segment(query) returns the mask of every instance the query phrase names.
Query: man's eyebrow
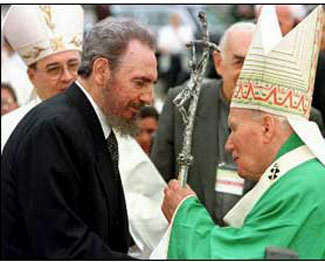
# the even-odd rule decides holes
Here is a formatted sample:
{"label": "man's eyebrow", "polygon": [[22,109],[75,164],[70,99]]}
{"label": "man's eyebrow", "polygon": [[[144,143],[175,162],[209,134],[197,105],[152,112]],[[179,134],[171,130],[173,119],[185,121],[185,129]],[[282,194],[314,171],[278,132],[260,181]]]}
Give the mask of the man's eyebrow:
{"label": "man's eyebrow", "polygon": [[234,54],[234,60],[244,60],[245,58],[245,56],[241,56],[241,55]]}
{"label": "man's eyebrow", "polygon": [[[145,77],[136,77],[132,80],[140,80],[146,82],[151,82],[153,81],[149,78]],[[157,82],[157,80],[155,80],[154,83],[155,85]]]}
{"label": "man's eyebrow", "polygon": [[[62,65],[58,62],[54,62],[52,63],[51,63],[47,65],[46,64],[46,68],[51,67]],[[68,63],[75,62],[79,62],[79,59],[75,58],[76,59],[71,59],[66,62]]]}
{"label": "man's eyebrow", "polygon": [[69,58],[68,63],[73,62],[79,62],[80,60],[76,58],[72,59],[70,59]]}
{"label": "man's eyebrow", "polygon": [[52,62],[54,63],[47,64],[46,67],[47,68],[51,67],[58,66],[61,64],[57,62]]}

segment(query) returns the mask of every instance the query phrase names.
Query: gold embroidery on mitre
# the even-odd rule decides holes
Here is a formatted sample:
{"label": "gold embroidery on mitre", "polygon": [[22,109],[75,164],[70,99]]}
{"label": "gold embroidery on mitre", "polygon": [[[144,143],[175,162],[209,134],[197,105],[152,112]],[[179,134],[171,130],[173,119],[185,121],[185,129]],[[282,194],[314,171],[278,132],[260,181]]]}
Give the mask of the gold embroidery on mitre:
{"label": "gold embroidery on mitre", "polygon": [[39,56],[41,52],[47,49],[48,48],[36,47],[38,46],[33,46],[32,49],[28,50],[25,54],[22,54],[23,59],[31,59],[29,58],[35,59]]}
{"label": "gold embroidery on mitre", "polygon": [[54,30],[55,26],[55,25],[52,21],[52,9],[50,5],[40,5],[39,7],[44,14],[44,17],[47,25],[51,30],[52,31]]}
{"label": "gold embroidery on mitre", "polygon": [[82,44],[82,40],[77,36],[73,36],[73,37],[70,42],[70,44],[74,44],[75,46],[79,48]]}
{"label": "gold embroidery on mitre", "polygon": [[51,39],[51,47],[53,51],[58,51],[64,49],[65,49],[64,41],[63,40],[62,36],[55,36],[55,37]]}

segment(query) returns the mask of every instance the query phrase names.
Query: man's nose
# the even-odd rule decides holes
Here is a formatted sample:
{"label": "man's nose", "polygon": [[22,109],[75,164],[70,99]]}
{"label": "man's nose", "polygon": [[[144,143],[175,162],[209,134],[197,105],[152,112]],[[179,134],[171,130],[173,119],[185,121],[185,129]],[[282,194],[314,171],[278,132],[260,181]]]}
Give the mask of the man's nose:
{"label": "man's nose", "polygon": [[233,144],[231,140],[231,136],[230,134],[225,145],[225,149],[227,152],[231,152],[233,149]]}
{"label": "man's nose", "polygon": [[72,81],[74,79],[75,75],[75,74],[69,71],[68,68],[64,67],[63,70],[61,78],[61,81],[68,82]]}
{"label": "man's nose", "polygon": [[150,144],[151,140],[151,136],[149,132],[145,131],[144,133],[143,131],[143,138],[142,136],[143,140],[144,141],[149,144]]}
{"label": "man's nose", "polygon": [[151,106],[153,105],[153,89],[151,86],[150,88],[141,94],[140,97],[141,102],[144,102],[146,105]]}

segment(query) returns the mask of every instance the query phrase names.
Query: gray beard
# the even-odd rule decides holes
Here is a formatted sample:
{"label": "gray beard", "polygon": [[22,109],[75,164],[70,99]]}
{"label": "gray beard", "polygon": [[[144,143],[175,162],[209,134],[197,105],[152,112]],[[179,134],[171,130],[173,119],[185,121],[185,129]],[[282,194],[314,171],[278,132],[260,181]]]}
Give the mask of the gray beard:
{"label": "gray beard", "polygon": [[106,121],[108,125],[112,128],[113,128],[123,137],[125,137],[129,135],[133,137],[135,137],[138,132],[138,127],[136,123],[136,119],[125,119],[119,116],[113,115],[110,111],[108,114],[108,112],[104,115],[106,115]]}
{"label": "gray beard", "polygon": [[[114,104],[114,96],[110,93],[114,92],[112,85],[113,77],[107,84],[106,90],[102,90],[101,95],[101,104],[104,105],[102,109],[105,115],[105,120],[108,125],[112,128],[113,128],[123,137],[125,137],[129,135],[133,137],[137,135],[139,129],[137,125],[137,122],[138,116],[134,118],[130,119],[126,119],[114,113],[114,107],[118,106]],[[112,100],[110,101],[106,98],[110,97]]]}

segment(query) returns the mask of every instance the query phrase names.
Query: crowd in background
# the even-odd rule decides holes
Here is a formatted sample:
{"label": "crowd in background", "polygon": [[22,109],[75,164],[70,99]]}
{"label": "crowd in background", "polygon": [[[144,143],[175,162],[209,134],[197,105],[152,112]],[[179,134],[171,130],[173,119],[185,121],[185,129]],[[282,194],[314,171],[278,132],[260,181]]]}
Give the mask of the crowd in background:
{"label": "crowd in background", "polygon": [[[160,113],[168,89],[180,85],[189,79],[190,71],[188,64],[190,57],[190,53],[185,47],[185,43],[197,38],[201,37],[201,29],[198,23],[197,15],[198,11],[203,10],[207,13],[210,31],[210,40],[218,44],[221,36],[227,27],[233,23],[240,21],[255,21],[257,13],[258,6],[252,5],[169,5],[159,6],[141,5],[143,6],[131,5],[118,6],[114,5],[83,5],[85,12],[85,31],[89,30],[96,22],[101,20],[108,16],[120,16],[133,18],[148,25],[157,37],[158,50],[156,54],[159,61],[159,80],[155,88],[156,96],[155,107]],[[32,95],[32,86],[26,74],[26,67],[17,54],[10,46],[6,40],[2,38],[1,47],[2,51],[1,72],[2,83],[11,86],[15,94],[18,106],[26,104]],[[289,6],[284,6],[278,8],[278,15],[281,28],[284,35],[289,31],[307,15],[315,5],[295,5]],[[324,78],[321,73],[317,73],[313,103],[313,106],[321,111],[324,118],[325,112],[324,103],[321,103],[321,99],[325,99],[320,86],[324,85]],[[207,78],[221,78],[214,69],[212,60],[210,59],[206,74]],[[325,39],[322,45],[322,52],[319,59],[319,67],[318,71],[324,70]],[[10,5],[1,5],[1,13],[3,18]],[[141,17],[141,12],[143,12],[143,16],[149,14],[156,19],[148,18],[145,22]],[[193,20],[191,23],[186,24],[189,18]],[[8,103],[3,101],[5,107],[8,107]],[[15,109],[16,103],[14,106],[9,108]],[[4,113],[9,111],[5,108]],[[173,14],[172,10],[176,10]]]}
{"label": "crowd in background", "polygon": [[[203,10],[207,13],[210,31],[210,40],[218,44],[221,36],[226,28],[233,23],[240,21],[255,21],[259,11],[259,5],[217,5],[197,6],[185,5],[183,6],[164,6],[164,8],[169,7],[180,10],[170,14],[164,14],[160,20],[157,20],[155,28],[151,28],[156,36],[157,40],[157,50],[156,55],[158,59],[159,77],[154,91],[155,95],[154,106],[147,111],[155,111],[158,113],[152,113],[153,117],[153,131],[150,131],[150,136],[153,136],[158,126],[158,115],[161,111],[166,97],[167,91],[171,88],[178,86],[186,82],[190,76],[190,70],[188,64],[191,58],[190,53],[184,45],[189,42],[202,36],[201,28],[198,25],[186,24],[182,18],[187,11],[195,21],[198,11]],[[32,91],[33,87],[26,73],[27,68],[18,55],[12,48],[6,39],[2,38],[1,53],[2,51],[1,70],[1,115],[5,114],[25,104],[35,95]],[[120,16],[138,19],[134,12],[138,12],[142,9],[149,9],[145,11],[154,15],[160,6],[127,6],[101,5],[84,5],[85,13],[85,31],[89,30],[93,24],[109,16]],[[313,9],[314,5],[279,5],[277,9],[279,21],[283,35],[287,34],[297,24]],[[323,39],[318,64],[318,68],[315,83],[315,90],[313,98],[313,107],[320,111],[324,120],[325,116],[325,76],[324,72],[325,68],[325,33],[323,33]],[[213,65],[212,58],[210,58],[206,74],[206,78],[220,78]],[[145,151],[149,154],[150,148],[143,140],[145,131],[142,130],[138,136],[140,144],[142,144]],[[9,6],[3,5],[0,9],[3,18]],[[151,23],[148,19],[147,24],[150,29]],[[158,25],[163,22],[168,23],[164,25]],[[324,126],[320,127],[324,134]],[[150,139],[150,146],[153,140]]]}

